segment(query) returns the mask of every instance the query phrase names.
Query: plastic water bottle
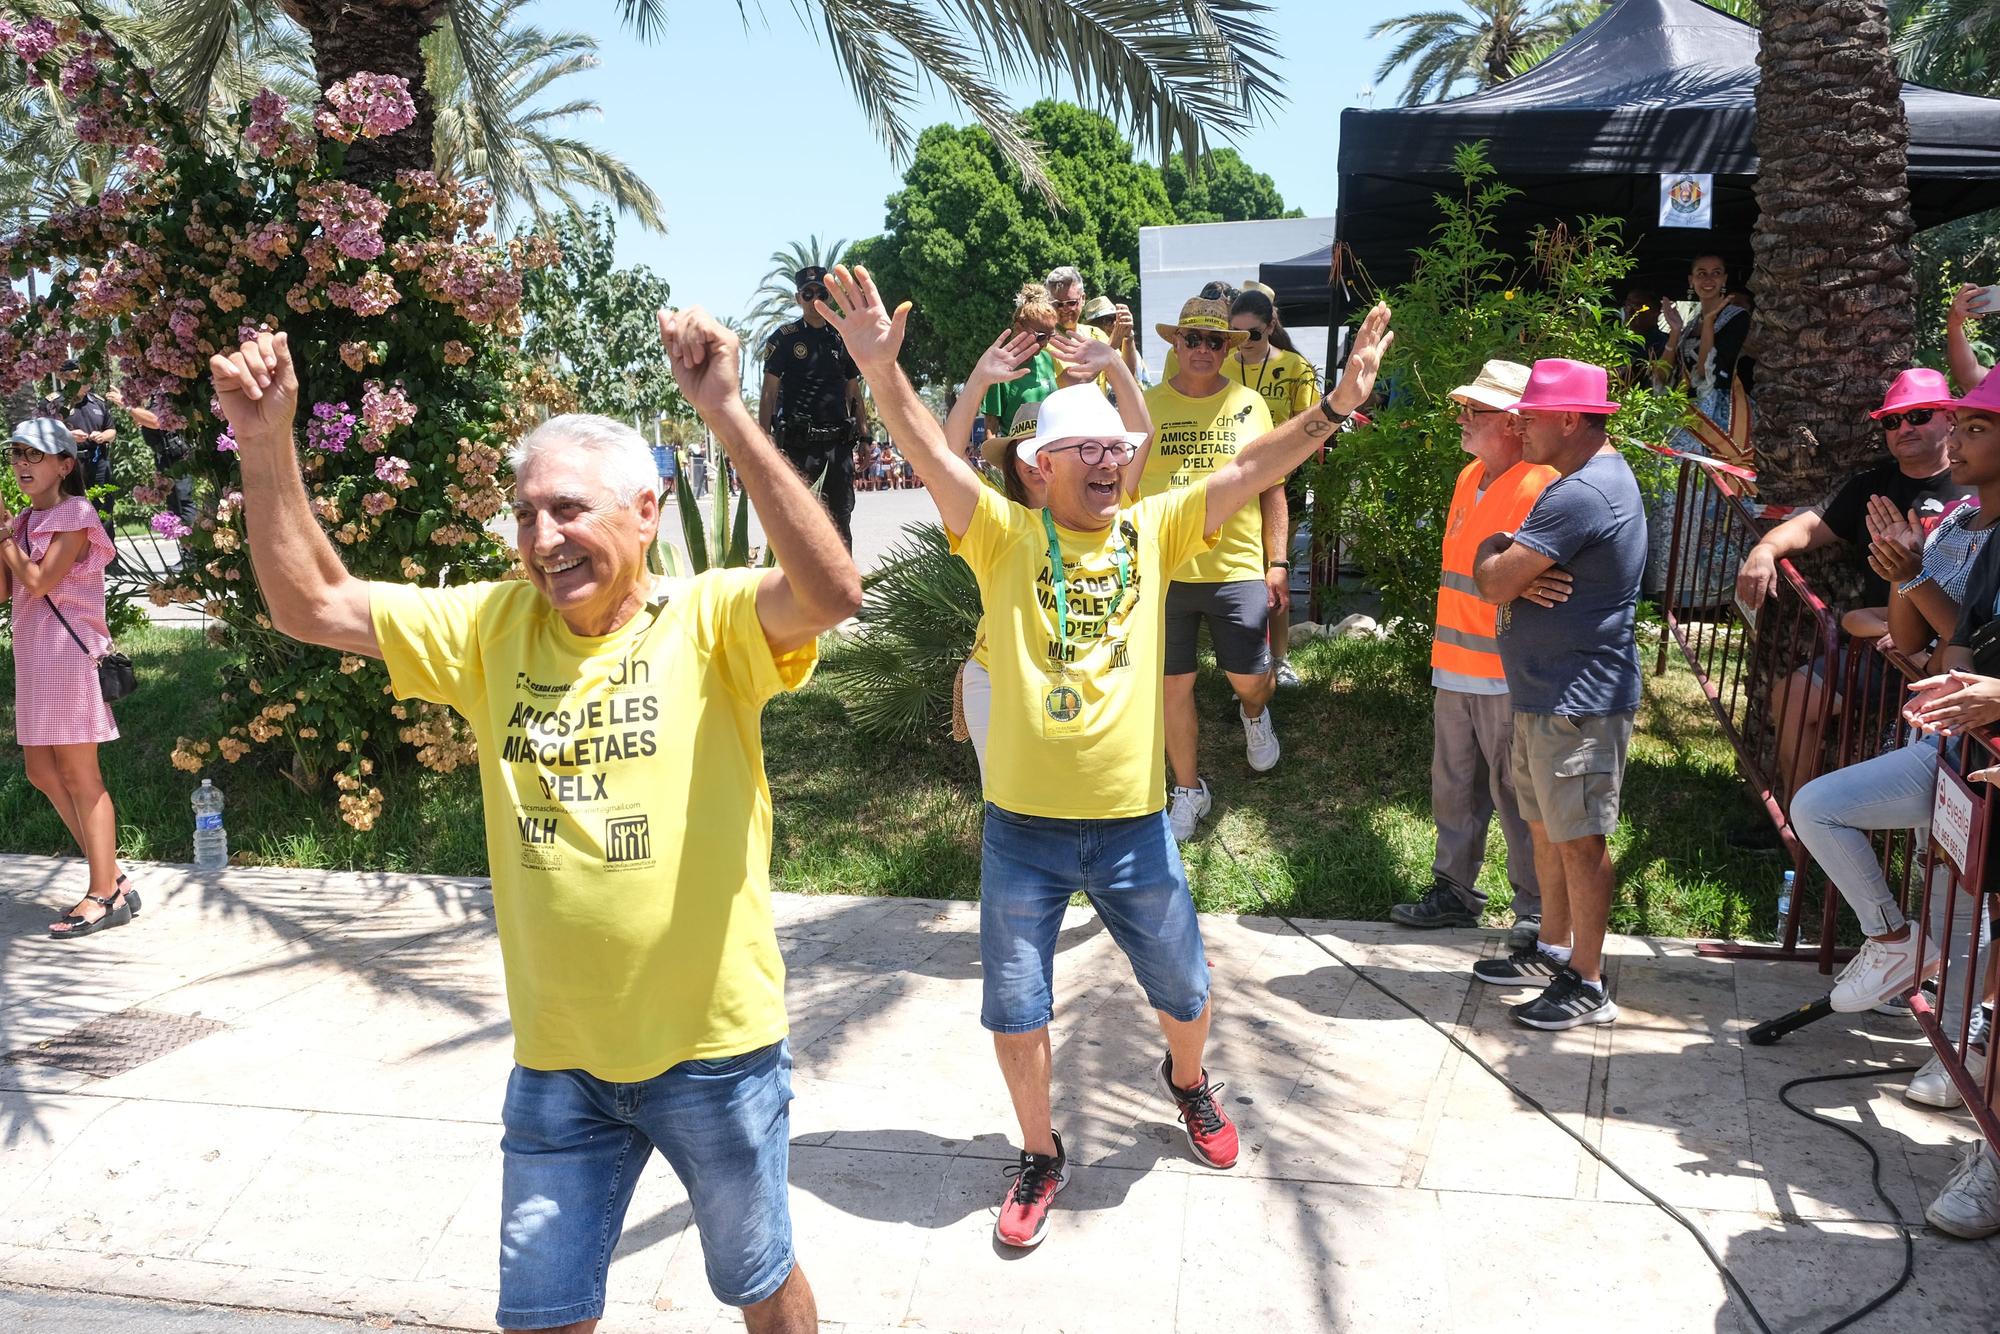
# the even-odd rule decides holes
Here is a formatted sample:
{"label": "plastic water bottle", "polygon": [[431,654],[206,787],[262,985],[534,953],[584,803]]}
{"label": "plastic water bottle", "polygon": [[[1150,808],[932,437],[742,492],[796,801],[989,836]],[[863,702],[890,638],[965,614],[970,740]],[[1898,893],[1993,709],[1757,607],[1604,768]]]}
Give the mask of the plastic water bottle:
{"label": "plastic water bottle", "polygon": [[205,778],[191,800],[195,815],[194,846],[194,863],[197,869],[210,871],[227,869],[229,859],[227,836],[223,819],[224,793]]}
{"label": "plastic water bottle", "polygon": [[1775,938],[1782,941],[1787,919],[1790,914],[1795,884],[1795,870],[1786,870],[1783,874],[1782,882],[1777,903],[1777,914]]}

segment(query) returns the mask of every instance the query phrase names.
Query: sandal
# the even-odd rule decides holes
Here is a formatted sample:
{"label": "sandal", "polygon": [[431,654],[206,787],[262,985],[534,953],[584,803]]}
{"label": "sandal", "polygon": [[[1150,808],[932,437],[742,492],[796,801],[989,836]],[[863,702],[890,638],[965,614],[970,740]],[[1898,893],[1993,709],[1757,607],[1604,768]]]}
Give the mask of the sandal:
{"label": "sandal", "polygon": [[51,938],[67,939],[85,936],[101,930],[128,924],[132,916],[129,906],[115,897],[86,895],[87,899],[103,905],[104,911],[97,919],[87,919],[76,913],[69,913],[57,923],[49,925],[48,933]]}
{"label": "sandal", "polygon": [[117,877],[116,885],[132,918],[136,919],[141,910],[141,901],[137,890],[131,887],[128,875],[122,874]]}

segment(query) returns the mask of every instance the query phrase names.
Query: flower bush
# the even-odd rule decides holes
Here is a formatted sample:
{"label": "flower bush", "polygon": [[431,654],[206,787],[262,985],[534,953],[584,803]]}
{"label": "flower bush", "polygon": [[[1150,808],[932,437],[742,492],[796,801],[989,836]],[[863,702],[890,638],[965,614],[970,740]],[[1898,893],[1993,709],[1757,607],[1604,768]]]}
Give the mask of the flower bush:
{"label": "flower bush", "polygon": [[[114,366],[127,402],[144,404],[189,438],[200,513],[192,531],[165,513],[150,522],[183,543],[184,573],[151,589],[154,602],[200,605],[217,619],[210,635],[236,652],[222,689],[226,725],[220,737],[182,738],[171,760],[189,773],[271,749],[294,781],[315,788],[331,777],[343,818],[369,829],[383,802],[370,777],[399,741],[433,769],[452,770],[472,757],[470,737],[444,709],[394,703],[382,665],[299,644],[276,634],[249,566],[235,451],[207,382],[207,358],[261,329],[286,329],[301,376],[303,469],[314,512],[359,577],[434,583],[505,577],[512,558],[485,526],[503,507],[503,450],[562,387],[520,355],[522,273],[554,260],[554,244],[533,238],[501,244],[488,232],[485,194],[420,171],[371,188],[342,178],[347,144],[404,130],[415,111],[401,79],[359,73],[327,89],[319,106],[292,108],[267,89],[239,108],[232,142],[212,147],[155,94],[150,73],[89,19],[0,24],[0,58],[24,63],[29,79],[66,103],[80,139],[114,155],[106,187],[87,203],[0,238],[0,261],[19,279],[32,268],[52,274],[46,297],[33,303],[11,284],[0,288],[0,394],[52,373],[72,354],[93,372]],[[156,478],[140,495],[157,506],[168,478]]]}

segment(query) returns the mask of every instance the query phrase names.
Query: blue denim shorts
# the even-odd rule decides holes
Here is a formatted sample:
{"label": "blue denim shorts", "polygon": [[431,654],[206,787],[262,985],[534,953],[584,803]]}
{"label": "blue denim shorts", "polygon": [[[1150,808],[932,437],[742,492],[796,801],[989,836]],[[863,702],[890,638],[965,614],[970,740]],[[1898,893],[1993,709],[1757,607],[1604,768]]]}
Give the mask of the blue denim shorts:
{"label": "blue denim shorts", "polygon": [[1149,816],[1111,820],[1069,820],[1016,814],[986,803],[982,847],[981,892],[982,1025],[999,1034],[1030,1032],[1049,1025],[1053,1017],[1053,956],[1064,912],[1072,893],[1083,892],[1128,960],[1152,1007],[1179,1021],[1198,1019],[1208,1002],[1210,979],[1200,931],[1182,861],[1164,810]]}
{"label": "blue denim shorts", "polygon": [[748,1306],[774,1295],[794,1267],[787,1189],[792,1062],[785,1041],[738,1055],[682,1062],[648,1081],[613,1084],[578,1070],[543,1071],[517,1066],[510,1076],[503,1109],[503,1183],[498,1324],[507,1329],[539,1329],[603,1316],[608,1266],[639,1176],[656,1146],[688,1192],[711,1291],[725,1305]]}

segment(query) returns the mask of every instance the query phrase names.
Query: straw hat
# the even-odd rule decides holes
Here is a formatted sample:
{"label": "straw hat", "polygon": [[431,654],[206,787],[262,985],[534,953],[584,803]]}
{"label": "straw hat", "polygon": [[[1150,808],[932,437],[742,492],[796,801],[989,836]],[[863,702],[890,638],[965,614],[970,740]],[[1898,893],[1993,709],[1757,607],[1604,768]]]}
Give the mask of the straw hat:
{"label": "straw hat", "polygon": [[1229,303],[1223,300],[1194,297],[1183,304],[1177,324],[1160,323],[1154,326],[1160,337],[1172,345],[1181,341],[1177,335],[1181,330],[1197,330],[1207,332],[1220,332],[1226,336],[1231,349],[1242,345],[1248,338],[1247,332],[1235,330],[1229,324]]}
{"label": "straw hat", "polygon": [[1451,391],[1448,397],[1455,402],[1499,410],[1510,409],[1519,401],[1528,384],[1531,372],[1528,366],[1506,360],[1494,359],[1486,362],[1472,381]]}
{"label": "straw hat", "polygon": [[1082,308],[1080,318],[1083,322],[1090,323],[1098,320],[1116,318],[1116,305],[1107,297],[1100,294],[1090,298]]}

